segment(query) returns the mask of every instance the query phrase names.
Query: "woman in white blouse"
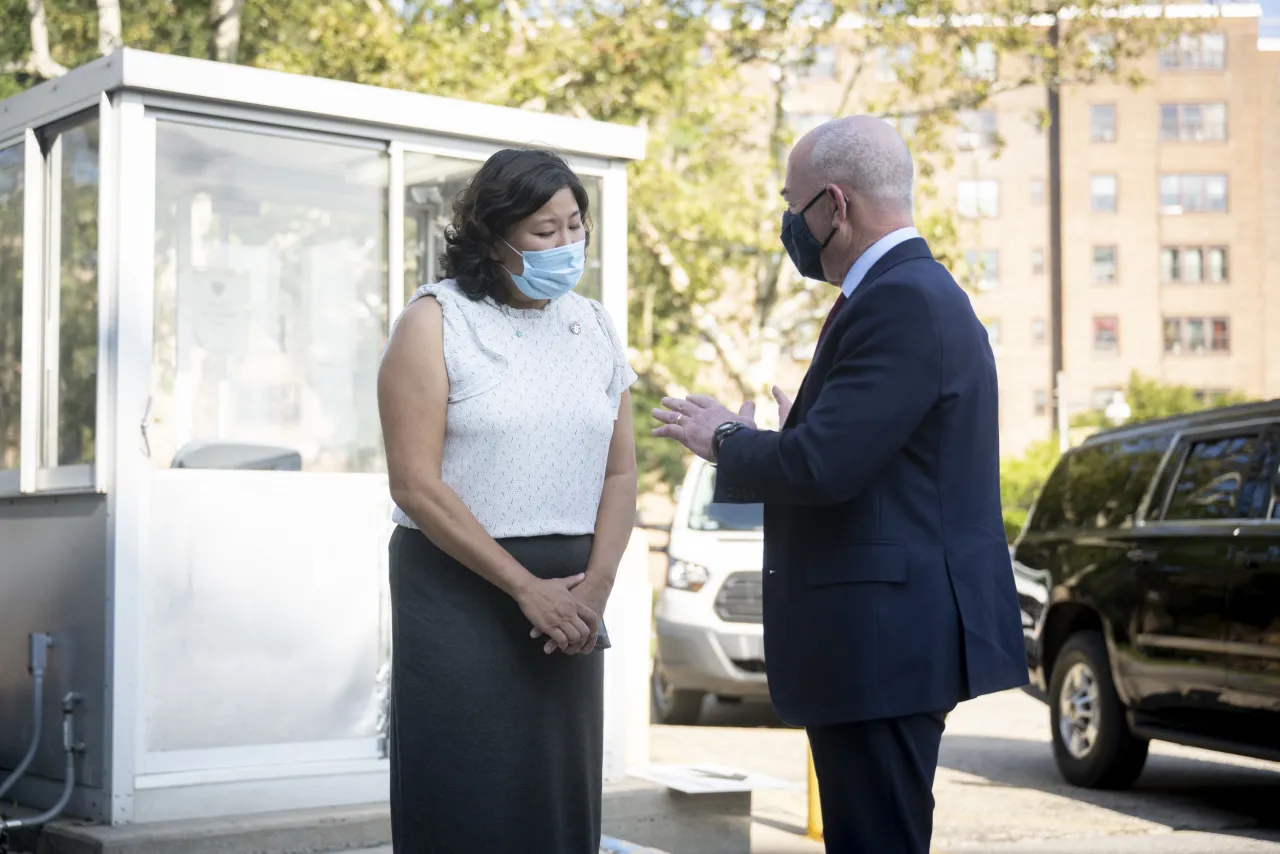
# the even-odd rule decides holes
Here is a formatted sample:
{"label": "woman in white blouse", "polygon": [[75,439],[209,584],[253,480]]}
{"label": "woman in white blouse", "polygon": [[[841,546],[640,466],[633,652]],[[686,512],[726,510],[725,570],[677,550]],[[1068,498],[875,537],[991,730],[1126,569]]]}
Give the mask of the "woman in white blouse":
{"label": "woman in white blouse", "polygon": [[491,156],[456,201],[442,261],[446,279],[421,286],[395,325],[380,371],[378,393],[397,527],[390,544],[393,648],[391,720],[392,820],[396,854],[492,853],[596,854],[599,848],[603,737],[602,615],[635,518],[636,466],[628,388],[636,380],[609,317],[600,305],[571,291],[581,278],[590,231],[587,193],[564,161],[548,151],[506,150]]}

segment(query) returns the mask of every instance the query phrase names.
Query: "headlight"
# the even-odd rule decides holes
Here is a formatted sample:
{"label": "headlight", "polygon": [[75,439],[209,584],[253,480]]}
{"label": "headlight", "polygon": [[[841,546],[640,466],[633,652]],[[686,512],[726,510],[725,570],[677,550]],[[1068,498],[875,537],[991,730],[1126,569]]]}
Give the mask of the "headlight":
{"label": "headlight", "polygon": [[709,577],[709,572],[705,567],[679,560],[670,560],[667,576],[668,587],[695,592],[699,590],[705,585]]}

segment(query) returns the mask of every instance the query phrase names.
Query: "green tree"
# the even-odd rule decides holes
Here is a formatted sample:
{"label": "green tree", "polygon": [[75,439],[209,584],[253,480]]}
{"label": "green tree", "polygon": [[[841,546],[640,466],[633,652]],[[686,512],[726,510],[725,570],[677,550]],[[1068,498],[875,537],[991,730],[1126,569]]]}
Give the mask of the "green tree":
{"label": "green tree", "polygon": [[1010,542],[1019,534],[1043,484],[1048,478],[1059,458],[1058,439],[1054,438],[1034,443],[1028,447],[1022,457],[1002,461],[1000,487],[1006,535]]}
{"label": "green tree", "polygon": [[[699,389],[732,399],[765,399],[785,355],[812,345],[831,293],[800,280],[783,253],[777,237],[785,159],[795,137],[787,106],[823,47],[835,47],[841,60],[834,116],[866,111],[916,123],[910,141],[922,169],[920,225],[942,261],[954,263],[961,236],[949,212],[930,206],[931,176],[950,162],[950,133],[960,110],[975,109],[1004,93],[1027,87],[1084,86],[1103,80],[1141,84],[1129,63],[1184,23],[1116,15],[1120,0],[1080,6],[1055,0],[904,0],[878,5],[859,0],[627,0],[588,4],[558,0],[412,0],[397,8],[382,0],[137,0],[123,6],[122,42],[144,49],[233,60],[256,66],[644,126],[650,133],[649,155],[630,170],[631,343],[641,380],[634,391],[639,454],[650,484],[675,481],[684,465],[677,448],[649,439],[647,411],[661,395]],[[109,42],[110,0],[0,0],[4,20],[31,23],[0,32],[0,93],[24,87],[98,55]],[[873,80],[884,55],[897,58],[896,83]],[[1055,41],[1046,25],[1061,18]]]}
{"label": "green tree", "polygon": [[[1248,402],[1251,398],[1242,392],[1229,390],[1210,396],[1201,395],[1187,385],[1167,384],[1143,376],[1136,371],[1131,374],[1127,384],[1122,392],[1131,412],[1127,423],[1136,423],[1199,411],[1208,408]],[[1097,410],[1081,414],[1072,419],[1072,426],[1076,428],[1104,428],[1112,426],[1103,412]]]}

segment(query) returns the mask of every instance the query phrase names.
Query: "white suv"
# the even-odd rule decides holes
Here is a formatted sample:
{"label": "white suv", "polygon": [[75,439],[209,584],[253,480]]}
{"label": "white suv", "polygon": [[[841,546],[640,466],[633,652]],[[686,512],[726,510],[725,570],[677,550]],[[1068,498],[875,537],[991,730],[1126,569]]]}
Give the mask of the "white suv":
{"label": "white suv", "polygon": [[681,488],[670,537],[668,574],[656,607],[657,652],[653,672],[653,702],[655,719],[662,724],[692,725],[698,722],[705,695],[713,694],[724,700],[768,700],[768,690],[764,667],[761,574],[763,555],[762,505],[712,504],[716,468],[696,458]]}

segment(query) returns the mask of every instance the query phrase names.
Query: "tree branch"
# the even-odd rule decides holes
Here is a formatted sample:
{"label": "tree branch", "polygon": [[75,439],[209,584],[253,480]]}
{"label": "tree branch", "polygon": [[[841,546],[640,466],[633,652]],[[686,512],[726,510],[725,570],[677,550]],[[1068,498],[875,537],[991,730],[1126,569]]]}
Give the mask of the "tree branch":
{"label": "tree branch", "polygon": [[[720,326],[713,312],[696,300],[689,300],[688,303],[694,326],[701,337],[713,347],[721,364],[744,397],[750,399],[753,395],[749,364],[741,356],[731,337]],[[685,293],[690,289],[691,278],[652,222],[641,212],[637,217],[637,231],[643,243],[671,280],[673,290],[679,293]]]}
{"label": "tree branch", "polygon": [[21,73],[47,80],[62,76],[67,72],[67,68],[54,60],[51,54],[46,14],[43,0],[26,0],[30,19],[30,32],[31,51],[25,60],[8,64],[3,67],[4,73]]}
{"label": "tree branch", "polygon": [[210,41],[210,58],[216,61],[234,64],[237,60],[241,33],[241,15],[243,7],[243,0],[211,0],[210,15],[212,34]]}
{"label": "tree branch", "polygon": [[121,12],[119,0],[97,0],[98,22],[98,50],[100,55],[105,56],[117,51],[123,45],[122,34]]}

